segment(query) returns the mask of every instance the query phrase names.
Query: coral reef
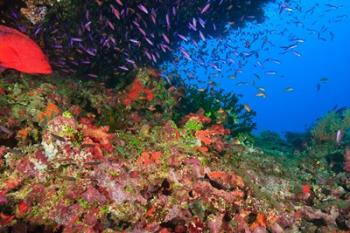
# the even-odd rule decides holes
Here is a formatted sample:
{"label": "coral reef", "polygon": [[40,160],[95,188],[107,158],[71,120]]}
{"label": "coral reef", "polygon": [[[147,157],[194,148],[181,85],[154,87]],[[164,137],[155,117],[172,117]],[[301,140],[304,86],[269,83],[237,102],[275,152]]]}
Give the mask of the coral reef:
{"label": "coral reef", "polygon": [[[0,232],[176,232],[250,232],[254,233],[263,232],[346,232],[350,230],[349,181],[348,165],[350,152],[341,146],[335,151],[310,143],[296,153],[293,147],[271,133],[264,137],[267,143],[279,142],[280,146],[276,146],[270,150],[240,143],[232,135],[222,122],[205,114],[204,109],[194,113],[182,114],[181,120],[174,122],[175,108],[182,91],[166,85],[155,70],[145,68],[140,70],[120,87],[112,89],[97,81],[79,82],[58,77],[42,78],[26,77],[19,79],[9,74],[0,83],[2,89],[0,119],[1,133],[0,146]],[[340,150],[341,170],[332,169],[327,151],[334,153]],[[263,140],[258,144],[263,147]]]}

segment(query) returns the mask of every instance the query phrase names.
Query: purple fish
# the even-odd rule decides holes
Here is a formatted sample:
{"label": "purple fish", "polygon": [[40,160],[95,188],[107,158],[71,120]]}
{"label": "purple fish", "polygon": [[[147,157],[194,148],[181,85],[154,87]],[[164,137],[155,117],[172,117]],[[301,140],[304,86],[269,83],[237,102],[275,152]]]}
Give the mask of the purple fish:
{"label": "purple fish", "polygon": [[107,26],[111,28],[113,30],[115,30],[115,28],[113,24],[108,20],[106,22]]}
{"label": "purple fish", "polygon": [[140,27],[137,27],[139,31],[140,31],[143,36],[146,36],[146,32]]}
{"label": "purple fish", "polygon": [[195,29],[197,26],[197,22],[196,18],[193,18],[192,20],[192,24]]}
{"label": "purple fish", "polygon": [[132,64],[134,64],[137,63],[133,60],[127,58],[125,59],[128,63]]}
{"label": "purple fish", "polygon": [[181,52],[185,57],[187,59],[191,61],[192,60],[189,54],[184,48],[181,47],[179,48]]}
{"label": "purple fish", "polygon": [[153,23],[156,24],[156,18],[157,16],[155,12],[154,13],[152,12],[150,16]]}
{"label": "purple fish", "polygon": [[198,21],[202,28],[205,28],[205,22],[202,18],[198,18]]}
{"label": "purple fish", "polygon": [[203,14],[208,11],[208,10],[210,7],[210,3],[208,3],[202,8],[201,13],[202,14]]}
{"label": "purple fish", "polygon": [[162,32],[162,36],[164,40],[167,44],[170,44],[170,39],[163,33]]}
{"label": "purple fish", "polygon": [[90,73],[86,75],[92,78],[97,78],[99,77],[95,74],[93,74]]}
{"label": "purple fish", "polygon": [[119,66],[118,68],[125,71],[129,71],[129,69],[125,66]]}
{"label": "purple fish", "polygon": [[206,40],[202,32],[200,31],[199,30],[199,35],[201,39],[205,42]]}
{"label": "purple fish", "polygon": [[123,4],[121,0],[116,0],[117,4],[120,4],[118,5],[123,6]]}
{"label": "purple fish", "polygon": [[120,13],[111,3],[110,6],[112,10],[112,12],[119,21],[120,19]]}
{"label": "purple fish", "polygon": [[148,51],[144,51],[144,53],[150,61],[151,59],[152,61],[152,58]]}
{"label": "purple fish", "polygon": [[184,35],[178,34],[177,35],[178,37],[183,40],[187,42],[188,40]]}
{"label": "purple fish", "polygon": [[34,35],[36,38],[37,36],[40,32],[42,29],[43,28],[39,27],[35,30]]}
{"label": "purple fish", "polygon": [[91,21],[87,22],[85,25],[84,23],[84,28],[88,31],[92,30],[91,29],[90,25],[91,25],[92,22]]}
{"label": "purple fish", "polygon": [[138,7],[140,10],[147,14],[149,13],[147,9],[143,4],[139,4]]}
{"label": "purple fish", "polygon": [[146,37],[143,39],[147,40],[145,41],[152,46],[154,45],[152,41]]}
{"label": "purple fish", "polygon": [[141,42],[135,39],[129,39],[129,41],[135,44],[140,45],[141,43]]}
{"label": "purple fish", "polygon": [[169,14],[166,14],[166,18],[167,28],[170,29],[170,21]]}

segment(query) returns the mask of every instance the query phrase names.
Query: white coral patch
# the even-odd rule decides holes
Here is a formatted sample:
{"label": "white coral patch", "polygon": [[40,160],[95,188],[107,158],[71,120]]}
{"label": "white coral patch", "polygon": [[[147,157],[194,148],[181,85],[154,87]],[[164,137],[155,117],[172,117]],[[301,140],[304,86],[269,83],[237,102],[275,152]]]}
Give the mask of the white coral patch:
{"label": "white coral patch", "polygon": [[41,143],[44,149],[46,157],[47,157],[49,161],[54,159],[58,153],[58,151],[54,144],[51,143],[49,144],[43,141],[42,143]]}

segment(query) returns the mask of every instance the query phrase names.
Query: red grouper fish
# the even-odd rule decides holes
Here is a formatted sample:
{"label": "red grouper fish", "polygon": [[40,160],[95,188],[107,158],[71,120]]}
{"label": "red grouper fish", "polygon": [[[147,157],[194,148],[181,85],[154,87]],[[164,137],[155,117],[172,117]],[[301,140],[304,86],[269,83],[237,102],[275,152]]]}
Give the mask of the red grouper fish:
{"label": "red grouper fish", "polygon": [[29,37],[15,29],[10,28],[6,26],[0,25],[0,71],[6,69],[14,69],[21,72],[31,74],[52,74],[52,69],[47,58],[38,45],[32,40]]}

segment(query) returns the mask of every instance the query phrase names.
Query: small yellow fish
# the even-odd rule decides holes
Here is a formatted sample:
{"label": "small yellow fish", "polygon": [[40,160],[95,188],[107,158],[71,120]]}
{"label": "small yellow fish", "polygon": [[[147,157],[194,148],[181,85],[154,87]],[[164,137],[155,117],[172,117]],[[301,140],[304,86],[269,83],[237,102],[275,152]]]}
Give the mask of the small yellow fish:
{"label": "small yellow fish", "polygon": [[235,79],[238,77],[235,75],[230,75],[229,78],[234,80]]}
{"label": "small yellow fish", "polygon": [[205,89],[201,88],[197,90],[200,92],[205,92]]}
{"label": "small yellow fish", "polygon": [[251,109],[249,105],[248,104],[244,104],[244,107],[245,109],[248,113],[251,112]]}
{"label": "small yellow fish", "polygon": [[265,98],[266,96],[267,95],[263,92],[260,92],[256,94],[257,97],[261,97]]}

